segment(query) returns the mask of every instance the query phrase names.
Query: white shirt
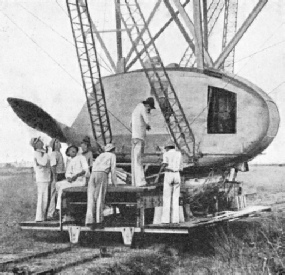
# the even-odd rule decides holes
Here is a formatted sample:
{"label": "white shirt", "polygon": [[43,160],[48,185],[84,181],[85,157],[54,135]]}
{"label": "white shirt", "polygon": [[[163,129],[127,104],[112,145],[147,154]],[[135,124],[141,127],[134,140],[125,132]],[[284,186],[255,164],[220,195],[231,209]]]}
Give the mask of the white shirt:
{"label": "white shirt", "polygon": [[165,164],[169,164],[165,167],[168,169],[170,169],[176,172],[182,170],[183,168],[183,160],[182,155],[180,151],[176,151],[175,149],[170,149],[170,150],[164,153],[163,156],[163,163]]}
{"label": "white shirt", "polygon": [[93,155],[91,151],[88,151],[85,153],[82,152],[82,157],[83,155],[86,159],[89,167],[92,167],[93,163]]}
{"label": "white shirt", "polygon": [[143,103],[139,103],[134,110],[132,114],[131,127],[132,125],[132,137],[133,139],[136,138],[144,140],[146,136],[146,127],[147,123],[149,126],[149,113],[147,113],[147,111]]}
{"label": "white shirt", "polygon": [[96,159],[93,165],[92,172],[105,172],[108,174],[111,170],[111,173],[115,173],[116,171],[116,158],[115,154],[108,152],[103,152],[105,153],[101,153]]}
{"label": "white shirt", "polygon": [[84,174],[86,175],[81,176],[76,179],[76,182],[84,182],[86,181],[86,177],[90,175],[89,174],[88,164],[85,157],[81,155],[78,155],[73,158],[72,157],[68,163],[68,164],[65,175],[67,177],[65,178],[70,178],[83,171],[87,172]]}
{"label": "white shirt", "polygon": [[36,178],[36,182],[48,182],[52,179],[51,178],[50,162],[48,154],[42,151],[38,150],[34,152],[34,167]]}
{"label": "white shirt", "polygon": [[65,173],[65,167],[63,157],[61,153],[62,152],[57,151],[53,151],[50,156],[50,165],[52,166],[56,166],[56,173],[58,174]]}
{"label": "white shirt", "polygon": [[111,182],[112,180],[113,184],[117,184],[116,164],[116,155],[112,153],[108,152],[107,152],[100,154],[96,159],[92,168],[92,172],[104,172],[108,174],[111,172]]}

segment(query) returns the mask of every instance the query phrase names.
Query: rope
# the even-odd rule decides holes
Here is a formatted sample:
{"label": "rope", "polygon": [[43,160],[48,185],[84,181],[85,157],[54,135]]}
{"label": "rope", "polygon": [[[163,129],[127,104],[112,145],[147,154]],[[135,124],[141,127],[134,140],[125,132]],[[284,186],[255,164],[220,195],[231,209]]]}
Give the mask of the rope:
{"label": "rope", "polygon": [[52,28],[51,26],[46,23],[37,16],[27,9],[22,5],[18,3],[19,6],[34,17],[42,23],[47,27],[49,28],[58,35],[62,38],[67,42],[73,46],[75,45],[65,37]]}
{"label": "rope", "polygon": [[78,84],[82,87],[82,86],[78,80],[77,80],[63,67],[45,50],[31,37],[14,21],[6,14],[2,11],[0,12],[11,21],[25,36],[29,39],[44,53],[59,67],[68,75]]}
{"label": "rope", "polygon": [[[281,26],[285,24],[285,22],[284,22],[280,24],[273,32],[265,41],[261,46],[262,47],[275,35],[277,31]],[[246,63],[234,74],[233,79],[235,79],[236,78],[238,73],[247,65],[249,61],[251,61],[254,56],[253,54]],[[228,84],[232,82],[231,81],[230,79],[225,85],[223,88],[227,87]]]}
{"label": "rope", "polygon": [[58,3],[58,0],[56,0],[56,2],[58,6],[62,11],[62,12],[68,16],[67,12],[66,12],[62,6]]}
{"label": "rope", "polygon": [[281,44],[285,43],[285,40],[281,40],[283,41],[280,41],[274,44],[260,50],[255,52],[250,55],[244,57],[234,62],[235,63],[237,63],[243,60],[251,57],[257,54],[267,50]]}
{"label": "rope", "polygon": [[282,82],[269,92],[268,94],[270,94],[275,91],[275,90],[281,86],[285,83],[285,81],[282,81]]}
{"label": "rope", "polygon": [[112,113],[110,113],[112,112],[108,110],[109,113],[122,125],[131,133],[132,133],[131,129],[128,127],[120,120]]}
{"label": "rope", "polygon": [[[14,21],[6,14],[2,11],[0,12],[11,21],[25,36],[29,39],[44,53],[58,66],[69,76],[71,77],[73,81],[74,81],[82,88],[83,88],[81,83],[77,80],[63,67],[45,50],[31,37]],[[109,113],[122,125],[130,132],[131,132],[130,128],[129,128],[119,119],[110,111],[108,110]]]}
{"label": "rope", "polygon": [[[33,13],[26,8],[24,7],[20,4],[18,4],[19,6],[34,17],[43,24],[50,29],[59,36],[67,42],[73,47],[75,47],[74,43],[73,43],[70,41],[65,37],[52,28],[51,26],[46,23]],[[100,61],[104,62],[105,66],[104,66],[100,63],[99,65],[106,70],[111,73],[112,73],[112,71],[109,66],[106,62],[102,57],[102,56],[98,54]],[[67,14],[66,14],[67,16],[69,15]]]}

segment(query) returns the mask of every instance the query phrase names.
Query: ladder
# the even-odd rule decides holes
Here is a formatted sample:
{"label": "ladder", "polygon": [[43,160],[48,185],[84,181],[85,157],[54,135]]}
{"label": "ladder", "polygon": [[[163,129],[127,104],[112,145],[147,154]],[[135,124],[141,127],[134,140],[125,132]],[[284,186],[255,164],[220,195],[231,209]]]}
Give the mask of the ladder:
{"label": "ladder", "polygon": [[90,14],[88,9],[87,0],[66,0],[68,12],[71,24],[78,60],[80,67],[81,75],[91,122],[93,135],[100,147],[112,141],[112,135],[105,97],[103,84],[102,82],[96,47],[92,29]]}
{"label": "ladder", "polygon": [[[151,91],[154,95],[158,103],[164,117],[169,132],[177,148],[188,157],[189,162],[195,162],[195,139],[189,124],[169,77],[163,64],[148,27],[137,0],[124,0],[125,4],[115,2],[117,11],[119,12],[120,16],[131,42],[137,54],[142,50],[143,52],[139,59],[151,87]],[[144,27],[147,30],[140,36],[141,31]],[[140,37],[139,41],[135,41],[136,37]],[[145,46],[150,43],[149,47]]]}
{"label": "ladder", "polygon": [[[238,4],[238,0],[225,0],[225,6],[224,23],[223,36],[222,45],[222,49],[224,49],[229,41],[233,38],[236,33],[237,27],[237,20]],[[233,49],[225,61],[223,66],[224,70],[234,73],[234,66],[235,48],[233,48]]]}

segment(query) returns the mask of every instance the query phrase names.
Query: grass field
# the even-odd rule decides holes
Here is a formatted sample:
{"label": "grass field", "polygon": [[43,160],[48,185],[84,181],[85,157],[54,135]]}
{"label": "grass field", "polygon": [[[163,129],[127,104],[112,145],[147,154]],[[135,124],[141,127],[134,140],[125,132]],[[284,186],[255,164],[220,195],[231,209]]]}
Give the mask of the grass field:
{"label": "grass field", "polygon": [[[215,230],[193,233],[192,239],[188,237],[165,238],[161,237],[150,238],[146,244],[146,250],[140,252],[136,250],[131,256],[123,257],[117,256],[116,261],[105,263],[101,266],[92,266],[92,262],[84,265],[78,269],[74,268],[63,274],[174,274],[263,274],[268,267],[275,271],[285,266],[282,241],[285,237],[283,233],[285,222],[282,209],[277,209],[270,214],[267,214],[263,217],[234,223],[230,226],[217,228]],[[11,169],[0,169],[0,258],[4,259],[18,253],[41,250],[65,245],[69,242],[66,234],[51,232],[27,232],[20,230],[18,222],[28,220],[34,220],[36,201],[36,188],[31,169]],[[249,172],[239,174],[237,179],[244,183],[243,188],[246,193],[256,193],[255,197],[249,202],[264,205],[285,202],[285,186],[283,178],[285,167],[273,166],[251,166]]]}

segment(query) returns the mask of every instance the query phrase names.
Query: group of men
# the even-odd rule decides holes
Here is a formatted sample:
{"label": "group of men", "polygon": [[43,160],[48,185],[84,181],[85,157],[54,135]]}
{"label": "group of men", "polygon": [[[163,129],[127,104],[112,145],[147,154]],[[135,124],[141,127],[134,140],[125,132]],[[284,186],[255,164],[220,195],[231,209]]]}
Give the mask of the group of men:
{"label": "group of men", "polygon": [[[34,149],[34,165],[37,187],[37,199],[36,222],[39,222],[59,219],[59,212],[61,208],[61,201],[63,190],[70,187],[78,187],[85,186],[88,182],[88,201],[86,217],[86,224],[91,224],[95,223],[94,213],[96,208],[98,215],[97,222],[101,221],[103,216],[104,202],[105,195],[107,188],[107,176],[111,171],[113,184],[116,184],[116,158],[114,152],[116,147],[112,144],[108,144],[105,148],[105,152],[101,154],[95,161],[91,160],[91,168],[89,162],[90,158],[90,154],[88,154],[89,143],[84,140],[81,142],[82,154],[79,154],[79,148],[74,145],[70,145],[66,150],[66,154],[68,158],[66,169],[62,155],[60,151],[61,145],[57,139],[52,139],[50,145],[52,152],[48,155],[48,150],[44,148],[44,144],[40,138],[33,138],[30,143]],[[92,173],[90,178],[90,169]],[[87,150],[84,149],[86,144]],[[96,206],[94,202],[96,200]]]}
{"label": "group of men", "polygon": [[[115,145],[111,144],[107,144],[103,153],[98,156],[94,162],[87,149],[90,147],[90,138],[89,143],[83,140],[82,144],[83,154],[78,154],[79,148],[74,145],[70,145],[65,152],[69,159],[66,169],[60,151],[61,145],[57,139],[52,139],[50,146],[52,150],[51,156],[48,155],[40,138],[34,138],[30,141],[34,149],[34,158],[38,195],[36,217],[36,221],[40,222],[46,220],[58,219],[58,211],[61,207],[61,199],[62,193],[65,188],[77,186],[85,186],[88,181],[86,225],[91,225],[103,222],[103,213],[109,173],[111,174],[111,180],[113,185],[117,185]],[[180,172],[183,168],[182,152],[176,150],[174,144],[166,144],[161,171],[164,171],[163,202],[161,223],[179,223],[179,214]],[[147,184],[145,177],[142,159],[145,145],[146,131],[151,130],[150,121],[150,111],[155,108],[154,98],[150,97],[137,105],[132,114],[131,124],[132,130],[132,185],[138,187],[143,186]],[[58,194],[56,203],[56,193]]]}

